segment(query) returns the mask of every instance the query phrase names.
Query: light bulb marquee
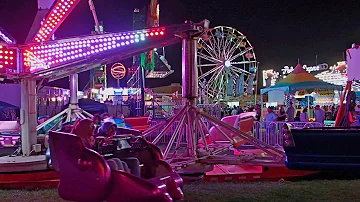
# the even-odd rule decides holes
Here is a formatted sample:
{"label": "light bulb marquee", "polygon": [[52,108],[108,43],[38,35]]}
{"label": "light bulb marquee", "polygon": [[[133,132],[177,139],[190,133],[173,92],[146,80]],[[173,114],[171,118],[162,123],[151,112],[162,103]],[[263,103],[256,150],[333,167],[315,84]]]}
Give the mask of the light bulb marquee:
{"label": "light bulb marquee", "polygon": [[9,69],[11,69],[15,72],[16,68],[17,70],[16,50],[7,48],[4,44],[0,44],[0,73],[4,73],[8,72]]}
{"label": "light bulb marquee", "polygon": [[[16,44],[15,40],[10,37],[5,37],[4,32],[0,32],[0,36],[6,44],[0,46],[0,74],[4,74],[8,75],[8,69],[14,74],[14,78],[22,77],[23,78],[31,78],[48,77],[53,76],[57,78],[61,76],[79,71],[85,71],[84,69],[93,67],[90,65],[96,65],[105,62],[105,58],[97,60],[96,56],[112,57],[118,59],[112,53],[126,57],[139,51],[146,51],[156,45],[166,46],[179,42],[180,37],[172,37],[191,30],[193,31],[201,28],[191,22],[166,28],[162,27],[156,27],[142,30],[126,32],[113,33],[85,36],[59,40],[51,40],[54,33],[61,24],[81,0],[55,0],[54,4],[37,32],[33,38],[33,42],[23,45]],[[145,45],[137,46],[131,45],[132,44],[142,43]],[[120,51],[124,48],[124,52],[120,54]],[[134,47],[129,49],[124,47]],[[77,71],[77,67],[82,68]]]}
{"label": "light bulb marquee", "polygon": [[44,21],[43,22],[40,28],[34,38],[34,41],[38,42],[50,40],[54,33],[61,24],[76,6],[80,1],[81,0],[57,0],[53,5],[52,9],[51,10]]}
{"label": "light bulb marquee", "polygon": [[49,68],[63,64],[86,58],[86,57],[106,52],[126,46],[144,41],[148,38],[158,37],[165,34],[165,28],[156,28],[152,29],[149,29],[137,31],[106,34],[83,37],[79,38],[54,41],[48,41],[41,44],[33,44],[28,47],[23,54],[24,58],[23,64],[32,72]]}

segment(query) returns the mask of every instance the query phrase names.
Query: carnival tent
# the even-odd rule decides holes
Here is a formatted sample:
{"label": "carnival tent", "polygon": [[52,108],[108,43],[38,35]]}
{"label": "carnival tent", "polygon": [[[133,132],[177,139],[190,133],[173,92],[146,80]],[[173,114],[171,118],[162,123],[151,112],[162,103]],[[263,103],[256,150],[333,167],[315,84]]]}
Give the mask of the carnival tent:
{"label": "carnival tent", "polygon": [[[97,114],[107,113],[108,111],[107,105],[96,101],[88,98],[84,99],[79,99],[78,102],[79,107],[84,110],[90,113],[90,114],[94,114],[99,113]],[[62,106],[62,110],[68,108],[69,104]]]}
{"label": "carnival tent", "polygon": [[290,74],[285,78],[281,80],[276,84],[273,86],[266,88],[260,90],[260,93],[263,94],[267,93],[267,92],[275,90],[282,91],[289,94],[293,94],[297,91],[301,90],[318,89],[340,90],[344,89],[343,88],[343,86],[330,84],[317,78],[313,75],[309,73],[304,69],[303,69],[302,65],[298,64]]}

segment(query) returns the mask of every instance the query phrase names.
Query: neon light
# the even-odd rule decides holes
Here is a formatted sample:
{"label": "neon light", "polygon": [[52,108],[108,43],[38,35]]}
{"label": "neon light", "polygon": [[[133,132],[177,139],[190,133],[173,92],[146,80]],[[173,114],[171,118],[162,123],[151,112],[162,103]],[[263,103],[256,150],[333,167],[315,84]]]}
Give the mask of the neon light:
{"label": "neon light", "polygon": [[4,35],[6,34],[2,32],[1,31],[0,29],[0,38],[2,38],[5,42],[6,43],[10,44],[14,44],[15,42],[11,40],[8,36]]}
{"label": "neon light", "polygon": [[24,66],[29,67],[31,72],[43,69],[47,69],[51,67],[81,59],[94,55],[120,48],[121,47],[140,42],[145,40],[146,37],[157,37],[165,34],[165,28],[156,28],[148,30],[142,30],[138,31],[99,35],[73,39],[69,39],[45,42],[41,44],[36,44],[30,45],[24,56]]}
{"label": "neon light", "polygon": [[79,2],[81,0],[57,0],[53,5],[52,9],[45,20],[37,33],[34,38],[35,41],[38,42],[49,40],[52,36],[56,30],[75,7]]}

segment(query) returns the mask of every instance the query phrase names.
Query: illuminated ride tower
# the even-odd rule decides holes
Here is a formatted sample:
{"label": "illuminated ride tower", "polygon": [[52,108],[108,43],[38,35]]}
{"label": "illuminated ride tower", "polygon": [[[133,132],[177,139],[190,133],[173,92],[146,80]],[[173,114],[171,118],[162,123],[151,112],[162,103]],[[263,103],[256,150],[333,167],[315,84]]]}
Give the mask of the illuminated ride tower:
{"label": "illuminated ride tower", "polygon": [[[93,97],[91,89],[95,89],[98,90],[102,88],[107,88],[107,66],[106,64],[104,65],[100,65],[102,66],[90,70],[90,78],[88,87],[90,91],[89,92],[92,98]],[[101,21],[100,23],[95,25],[95,32],[94,30],[93,34],[101,33],[104,33],[104,29]],[[97,19],[94,6],[92,10],[94,18],[95,19],[96,17]],[[97,20],[95,20],[95,23],[97,23]]]}
{"label": "illuminated ride tower", "polygon": [[[174,72],[169,64],[165,58],[165,48],[163,47],[158,49],[156,48],[152,50],[133,57],[133,66],[128,70],[131,74],[130,78],[127,83],[129,88],[140,89],[135,96],[142,99],[137,99],[136,106],[136,116],[143,116],[146,110],[145,107],[145,79],[160,79],[165,78]],[[136,30],[146,28],[152,28],[159,27],[159,19],[160,15],[159,2],[158,0],[151,0],[148,8],[138,9],[134,9],[133,18],[133,29]]]}

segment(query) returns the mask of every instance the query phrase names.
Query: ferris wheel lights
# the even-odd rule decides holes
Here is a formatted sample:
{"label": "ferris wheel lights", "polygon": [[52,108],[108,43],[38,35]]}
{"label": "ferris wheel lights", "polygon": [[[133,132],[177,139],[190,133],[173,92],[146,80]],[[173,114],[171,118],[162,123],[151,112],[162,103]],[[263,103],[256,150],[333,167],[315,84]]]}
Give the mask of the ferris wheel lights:
{"label": "ferris wheel lights", "polygon": [[228,60],[224,62],[225,67],[230,67],[231,65],[230,60],[229,62]]}

